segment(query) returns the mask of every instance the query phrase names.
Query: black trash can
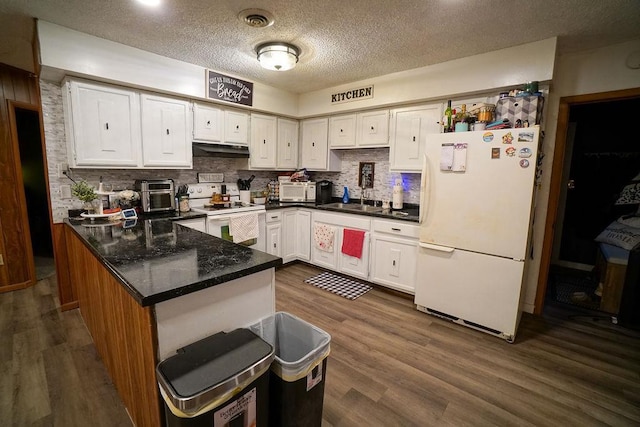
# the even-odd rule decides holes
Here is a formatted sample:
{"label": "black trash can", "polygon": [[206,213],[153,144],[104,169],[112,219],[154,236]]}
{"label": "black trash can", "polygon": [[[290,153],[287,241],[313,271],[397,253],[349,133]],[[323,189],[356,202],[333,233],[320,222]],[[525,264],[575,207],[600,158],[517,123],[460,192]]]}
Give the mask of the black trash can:
{"label": "black trash can", "polygon": [[222,332],[203,339],[178,350],[177,354],[159,363],[156,369],[159,387],[165,403],[166,426],[171,427],[267,427],[269,422],[268,416],[269,406],[269,368],[274,357],[273,347],[248,329],[237,329],[228,333]]}
{"label": "black trash can", "polygon": [[275,359],[271,366],[269,409],[270,426],[286,427],[301,426],[321,426],[325,382],[328,356],[330,352],[330,335],[321,329],[291,314],[284,312],[278,312],[249,327],[249,328],[274,347]]}

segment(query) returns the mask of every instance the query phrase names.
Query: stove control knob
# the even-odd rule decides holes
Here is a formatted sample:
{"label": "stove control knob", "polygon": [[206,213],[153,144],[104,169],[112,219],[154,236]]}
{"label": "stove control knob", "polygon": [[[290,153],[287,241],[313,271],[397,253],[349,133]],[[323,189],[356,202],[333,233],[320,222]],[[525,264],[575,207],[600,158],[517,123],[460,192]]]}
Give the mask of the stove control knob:
{"label": "stove control knob", "polygon": [[189,193],[193,193],[195,191],[194,188],[189,188],[188,191]]}
{"label": "stove control knob", "polygon": [[198,193],[202,193],[202,188],[198,188],[197,191]]}

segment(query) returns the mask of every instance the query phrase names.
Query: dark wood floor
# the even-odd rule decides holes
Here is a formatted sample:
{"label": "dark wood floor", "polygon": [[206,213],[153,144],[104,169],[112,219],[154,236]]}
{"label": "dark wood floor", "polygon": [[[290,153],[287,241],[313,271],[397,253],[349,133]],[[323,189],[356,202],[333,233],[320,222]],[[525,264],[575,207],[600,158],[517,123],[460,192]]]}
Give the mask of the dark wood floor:
{"label": "dark wood floor", "polygon": [[[515,344],[417,312],[411,300],[377,289],[352,302],[302,282],[320,270],[303,264],[293,264],[277,271],[276,309],[294,314],[322,328],[332,336],[325,390],[323,426],[536,425],[609,425],[613,426],[640,425],[640,334],[614,325],[604,319],[591,316],[568,317],[566,312],[553,307],[542,317],[524,315]],[[41,280],[34,288],[0,295],[0,425],[111,426],[131,424],[96,353],[77,310],[61,313],[56,307],[55,278]]]}

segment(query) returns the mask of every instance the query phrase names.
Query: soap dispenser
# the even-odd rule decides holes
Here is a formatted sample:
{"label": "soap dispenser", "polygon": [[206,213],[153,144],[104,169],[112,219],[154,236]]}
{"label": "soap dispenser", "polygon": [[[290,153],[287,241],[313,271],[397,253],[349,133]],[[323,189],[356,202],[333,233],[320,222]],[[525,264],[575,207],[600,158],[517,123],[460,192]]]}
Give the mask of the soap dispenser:
{"label": "soap dispenser", "polygon": [[349,202],[349,198],[348,187],[346,186],[344,186],[344,191],[342,199],[342,201],[344,204],[348,204]]}
{"label": "soap dispenser", "polygon": [[397,178],[394,185],[392,193],[392,206],[394,210],[399,210],[403,208],[403,192],[402,183],[401,179]]}

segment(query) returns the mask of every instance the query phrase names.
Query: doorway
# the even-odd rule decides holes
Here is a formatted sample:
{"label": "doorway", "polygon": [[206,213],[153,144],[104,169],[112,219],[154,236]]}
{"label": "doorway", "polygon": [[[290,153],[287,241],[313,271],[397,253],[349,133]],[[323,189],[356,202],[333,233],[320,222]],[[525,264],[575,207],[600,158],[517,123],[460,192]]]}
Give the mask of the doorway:
{"label": "doorway", "polygon": [[619,122],[619,129],[613,129],[604,123],[610,122],[609,118],[623,118],[640,109],[640,98],[623,100],[607,101],[585,104],[571,105],[569,111],[569,124],[572,138],[567,140],[566,151],[570,160],[568,167],[564,168],[563,188],[564,196],[564,214],[558,220],[560,236],[556,239],[553,264],[578,269],[591,270],[596,263],[597,243],[593,240],[606,226],[624,214],[631,213],[637,208],[631,205],[616,206],[616,201],[623,187],[640,173],[640,149],[632,132],[626,133],[623,122]]}
{"label": "doorway", "polygon": [[39,109],[20,106],[17,102],[13,106],[13,118],[17,137],[20,165],[21,172],[31,240],[31,247],[34,258],[36,281],[54,274],[55,268],[48,193],[48,182],[46,174],[45,154],[43,150],[41,127]]}
{"label": "doorway", "polygon": [[[632,148],[634,154],[624,153],[627,140],[633,138],[633,133],[624,129],[624,118],[632,114],[640,101],[640,88],[560,98],[553,164],[551,174],[550,191],[535,308],[535,314],[541,314],[545,305],[553,264],[565,264],[564,268],[571,267],[588,280],[598,251],[594,239],[608,224],[624,213],[615,204],[615,199],[624,185],[620,184],[634,177],[640,170],[634,170],[638,165],[638,147]],[[587,142],[579,146],[578,136],[579,132],[585,133]],[[571,121],[586,121],[581,132]],[[570,183],[571,175],[577,173],[581,182]],[[566,186],[574,186],[573,191],[580,187],[580,191],[571,193]],[[612,166],[612,160],[619,161],[617,167]],[[624,108],[616,112],[608,109]],[[573,161],[574,157],[582,160]]]}

